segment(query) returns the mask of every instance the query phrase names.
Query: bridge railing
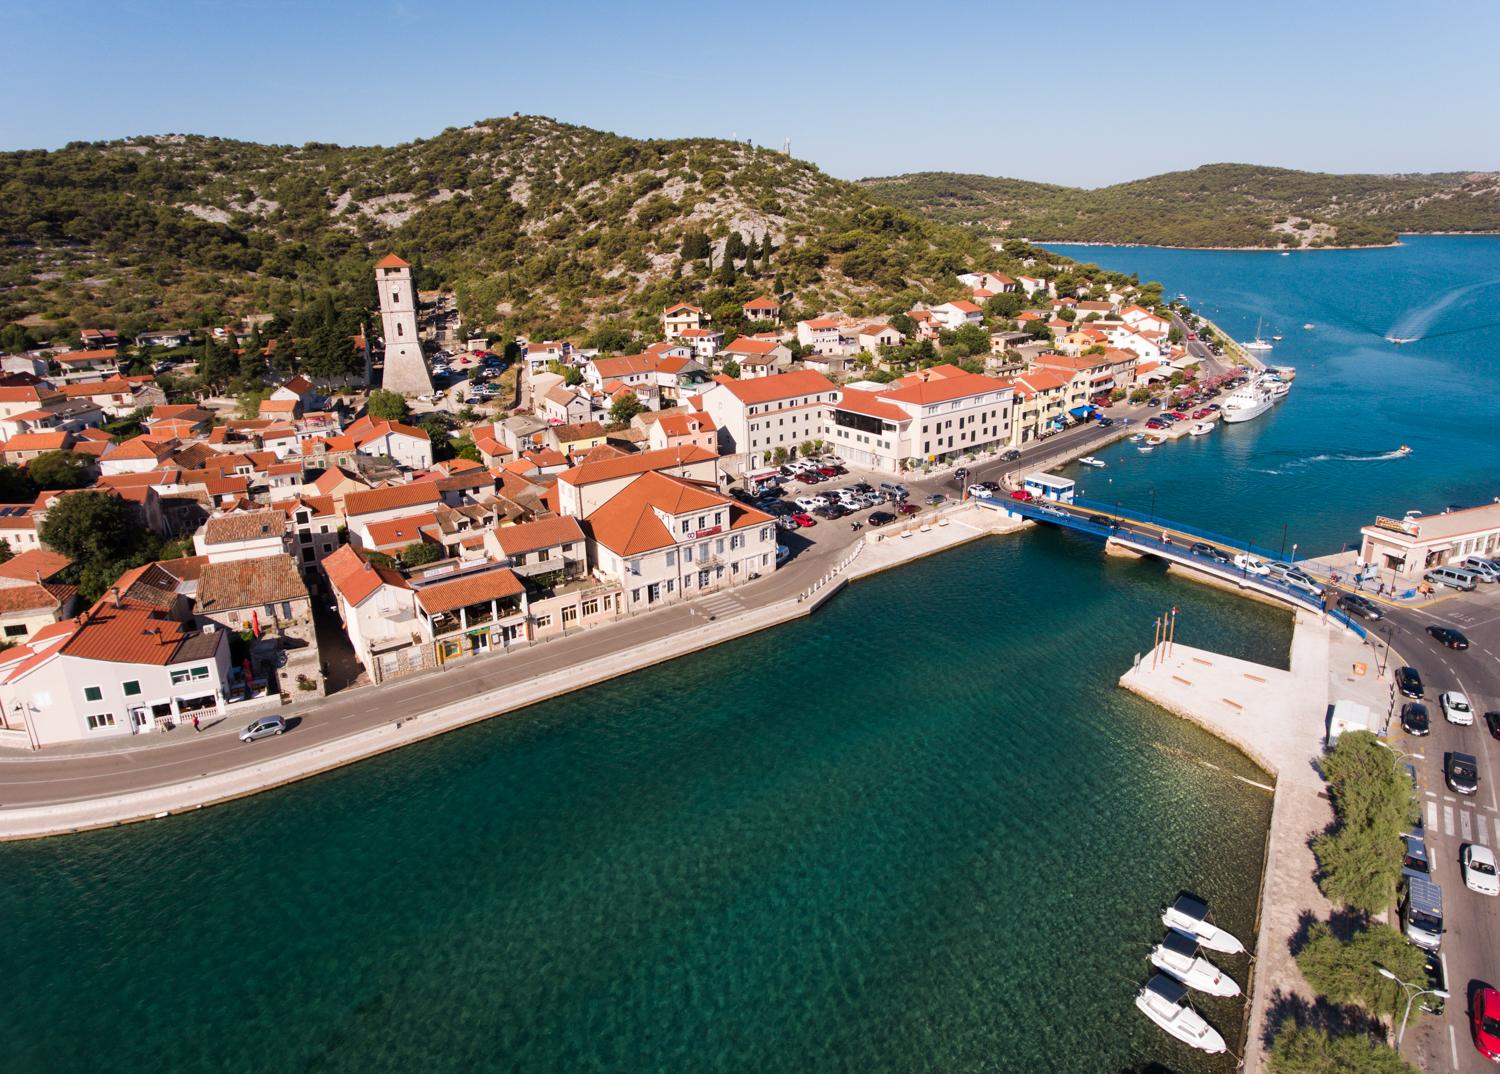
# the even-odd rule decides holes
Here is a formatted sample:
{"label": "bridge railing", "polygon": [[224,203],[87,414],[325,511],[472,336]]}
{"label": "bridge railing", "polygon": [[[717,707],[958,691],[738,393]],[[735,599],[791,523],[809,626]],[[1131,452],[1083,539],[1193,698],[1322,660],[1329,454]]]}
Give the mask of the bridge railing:
{"label": "bridge railing", "polygon": [[1074,499],[1074,506],[1087,510],[1115,514],[1123,518],[1168,530],[1175,530],[1236,551],[1245,551],[1258,558],[1279,562],[1283,557],[1280,553],[1245,541],[1229,537],[1158,516],[1147,514],[1126,506],[1083,499]]}
{"label": "bridge railing", "polygon": [[[1056,523],[1078,531],[1115,539],[1124,544],[1135,546],[1168,559],[1188,562],[1205,573],[1235,583],[1249,583],[1296,606],[1328,616],[1362,638],[1368,636],[1366,628],[1336,606],[1325,608],[1323,599],[1268,575],[1255,575],[1210,557],[1196,554],[1186,545],[1169,543],[1135,531],[1123,531],[1114,526],[1105,526],[1077,514],[1043,502],[999,499],[995,497],[978,497],[993,506],[1011,510],[1020,515],[1039,521]],[[1110,506],[1075,500],[1072,506],[1108,510]],[[1173,524],[1171,528],[1186,532],[1194,532]]]}

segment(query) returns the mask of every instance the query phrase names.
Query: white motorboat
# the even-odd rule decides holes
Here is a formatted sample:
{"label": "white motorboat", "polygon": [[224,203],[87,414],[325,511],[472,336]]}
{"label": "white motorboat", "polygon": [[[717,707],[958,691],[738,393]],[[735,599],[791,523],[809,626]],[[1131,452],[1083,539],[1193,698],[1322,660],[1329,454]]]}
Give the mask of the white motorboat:
{"label": "white motorboat", "polygon": [[1315,329],[1315,325],[1312,323],[1306,323],[1302,326],[1304,330],[1309,331]]}
{"label": "white motorboat", "polygon": [[1166,438],[1164,437],[1152,435],[1147,437],[1145,443],[1146,447],[1153,447],[1160,446],[1166,442]]}
{"label": "white motorboat", "polygon": [[1289,393],[1290,384],[1276,375],[1268,373],[1260,378],[1259,386],[1271,395],[1274,401],[1278,401]]}
{"label": "white motorboat", "polygon": [[1189,435],[1194,436],[1198,436],[1205,435],[1211,432],[1213,427],[1212,423],[1207,421],[1200,421],[1193,424],[1189,429]]}
{"label": "white motorboat", "polygon": [[1130,442],[1139,443],[1145,439],[1145,434],[1142,432],[1138,432],[1133,434],[1128,438]]}
{"label": "white motorboat", "polygon": [[1107,463],[1092,456],[1084,456],[1077,460],[1080,464],[1092,467],[1105,467]]}
{"label": "white motorboat", "polygon": [[1166,1032],[1193,1047],[1210,1054],[1219,1054],[1226,1050],[1224,1039],[1198,1012],[1185,1002],[1186,987],[1171,977],[1158,973],[1139,990],[1135,1000],[1137,1007]]}
{"label": "white motorboat", "polygon": [[1251,420],[1271,409],[1275,400],[1269,392],[1256,384],[1247,385],[1235,390],[1226,398],[1221,410],[1222,419],[1228,423],[1237,423]]}
{"label": "white motorboat", "polygon": [[1238,954],[1245,950],[1242,943],[1234,936],[1207,921],[1208,908],[1206,904],[1191,896],[1185,894],[1179,896],[1162,914],[1162,924],[1187,934],[1206,949],[1228,954]]}
{"label": "white motorboat", "polygon": [[1240,986],[1200,954],[1198,942],[1191,937],[1174,929],[1167,932],[1162,940],[1150,953],[1151,963],[1190,988],[1216,996],[1229,997],[1240,995]]}
{"label": "white motorboat", "polygon": [[1140,445],[1137,449],[1139,453],[1151,453],[1154,449],[1154,445]]}
{"label": "white motorboat", "polygon": [[1400,337],[1386,336],[1386,341],[1398,346],[1417,341],[1417,337]]}

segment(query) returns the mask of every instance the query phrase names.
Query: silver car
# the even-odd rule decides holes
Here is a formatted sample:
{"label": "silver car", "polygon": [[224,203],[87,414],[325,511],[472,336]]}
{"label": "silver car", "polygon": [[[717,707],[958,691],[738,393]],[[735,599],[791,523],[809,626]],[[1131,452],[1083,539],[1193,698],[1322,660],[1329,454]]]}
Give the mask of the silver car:
{"label": "silver car", "polygon": [[279,715],[271,715],[258,718],[246,727],[239,735],[239,739],[244,742],[249,742],[274,735],[281,735],[287,728],[285,719]]}

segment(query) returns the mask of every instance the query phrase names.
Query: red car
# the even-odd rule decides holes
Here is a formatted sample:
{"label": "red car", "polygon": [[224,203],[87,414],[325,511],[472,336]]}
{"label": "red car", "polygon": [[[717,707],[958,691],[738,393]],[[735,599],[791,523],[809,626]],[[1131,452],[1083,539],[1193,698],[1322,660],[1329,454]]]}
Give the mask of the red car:
{"label": "red car", "polygon": [[897,509],[900,514],[905,515],[913,515],[919,512],[920,508],[916,505],[909,503],[901,503]]}
{"label": "red car", "polygon": [[1014,490],[1011,494],[1011,498],[1021,501],[1027,502],[1032,501],[1034,497],[1027,489]]}
{"label": "red car", "polygon": [[1209,416],[1212,412],[1205,408],[1195,411],[1192,416],[1195,419],[1201,420]]}
{"label": "red car", "polygon": [[791,520],[801,527],[811,527],[816,525],[816,520],[806,513],[799,513],[790,516]]}
{"label": "red car", "polygon": [[1490,987],[1484,987],[1475,995],[1473,1009],[1473,1020],[1476,1047],[1481,1054],[1493,1062],[1500,1063],[1500,993]]}
{"label": "red car", "polygon": [[830,478],[838,476],[838,470],[831,466],[819,467],[818,472],[824,476]]}
{"label": "red car", "polygon": [[1188,416],[1187,414],[1178,410],[1174,410],[1169,413],[1172,417],[1180,421],[1183,420],[1187,420]]}

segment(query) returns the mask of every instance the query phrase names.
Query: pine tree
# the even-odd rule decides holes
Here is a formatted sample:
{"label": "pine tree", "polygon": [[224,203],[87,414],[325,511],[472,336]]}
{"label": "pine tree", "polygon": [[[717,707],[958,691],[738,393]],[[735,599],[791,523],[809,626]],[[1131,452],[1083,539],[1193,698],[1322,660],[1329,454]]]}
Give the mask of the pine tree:
{"label": "pine tree", "polygon": [[720,267],[718,279],[721,285],[725,287],[732,287],[736,281],[736,274],[733,259],[726,257]]}

